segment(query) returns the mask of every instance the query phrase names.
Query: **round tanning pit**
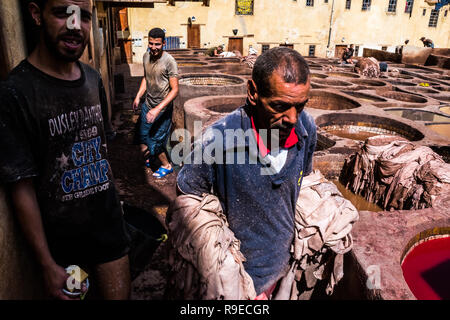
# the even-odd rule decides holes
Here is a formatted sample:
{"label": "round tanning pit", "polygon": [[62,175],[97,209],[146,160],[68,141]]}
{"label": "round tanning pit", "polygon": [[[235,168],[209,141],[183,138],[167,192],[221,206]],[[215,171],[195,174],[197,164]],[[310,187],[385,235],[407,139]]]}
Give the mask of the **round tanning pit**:
{"label": "round tanning pit", "polygon": [[445,116],[434,112],[422,110],[412,109],[396,108],[391,109],[384,109],[387,113],[395,115],[414,121],[441,122],[450,122],[450,116]]}
{"label": "round tanning pit", "polygon": [[336,142],[319,133],[317,133],[317,142],[315,151],[322,151],[328,149],[332,147],[336,144]]}
{"label": "round tanning pit", "polygon": [[395,80],[387,79],[384,81],[386,81],[394,85],[401,86],[416,86],[416,83],[409,82],[405,81]]}
{"label": "round tanning pit", "polygon": [[440,92],[430,87],[414,86],[416,87],[409,87],[406,89],[405,90],[410,92],[421,93],[425,93],[423,94],[430,93],[438,93]]}
{"label": "round tanning pit", "polygon": [[[450,227],[442,227],[425,231],[414,238],[407,247],[406,253],[404,253],[401,262],[401,266],[404,278],[414,296],[420,300],[450,300],[450,238]],[[442,234],[436,234],[436,230]],[[430,236],[424,236],[427,234],[433,234]]]}
{"label": "round tanning pit", "polygon": [[179,83],[184,85],[199,86],[219,86],[238,85],[244,83],[244,80],[238,77],[234,77],[229,75],[217,74],[200,74],[196,75],[181,76],[179,82]]}
{"label": "round tanning pit", "polygon": [[183,108],[184,108],[186,128],[192,135],[194,132],[194,125],[195,121],[201,121],[202,125],[202,129],[204,129],[218,120],[245,104],[246,99],[246,95],[235,95],[231,96],[219,96],[199,97],[186,101]]}
{"label": "round tanning pit", "polygon": [[362,141],[370,137],[380,135],[392,135],[402,137],[412,141],[417,141],[423,139],[424,135],[416,129],[401,122],[392,119],[364,114],[346,113],[335,113],[319,116],[315,121],[317,126],[323,131],[336,136],[347,139]]}
{"label": "round tanning pit", "polygon": [[335,79],[326,79],[314,78],[310,81],[317,83],[318,84],[335,87],[344,87],[353,85],[351,83]]}
{"label": "round tanning pit", "polygon": [[356,74],[352,73],[340,72],[327,72],[327,75],[337,77],[355,78],[360,78],[360,76]]}
{"label": "round tanning pit", "polygon": [[240,63],[240,59],[238,58],[216,58],[212,57],[210,58],[205,58],[205,60],[214,63],[222,63],[220,64],[229,63]]}
{"label": "round tanning pit", "polygon": [[310,73],[310,77],[313,78],[317,78],[324,79],[328,77],[327,75],[318,73]]}
{"label": "round tanning pit", "polygon": [[352,96],[358,99],[358,101],[363,101],[368,103],[377,102],[386,102],[387,100],[383,98],[373,95],[365,93],[354,91],[341,91],[344,93]]}
{"label": "round tanning pit", "polygon": [[450,90],[450,86],[439,85],[437,86],[433,86],[433,88],[438,90],[441,91],[449,92]]}
{"label": "round tanning pit", "polygon": [[177,55],[173,55],[173,56],[175,59],[177,61],[185,59],[194,60],[199,60],[199,57],[196,55],[185,55],[179,54]]}
{"label": "round tanning pit", "polygon": [[446,103],[450,102],[450,94],[430,94],[429,96],[433,98],[442,102]]}
{"label": "round tanning pit", "polygon": [[350,80],[351,83],[364,86],[371,87],[378,87],[387,86],[385,85],[387,84],[382,81],[366,79],[358,79],[356,80]]}
{"label": "round tanning pit", "polygon": [[444,113],[448,115],[450,115],[450,106],[444,106],[439,109],[439,110]]}
{"label": "round tanning pit", "polygon": [[450,123],[426,123],[425,125],[430,129],[442,136],[449,138],[450,138]]}
{"label": "round tanning pit", "polygon": [[182,61],[184,62],[179,62],[176,64],[180,67],[184,67],[188,66],[192,67],[199,66],[204,66],[208,64],[203,62],[189,61]]}
{"label": "round tanning pit", "polygon": [[388,72],[389,77],[401,79],[407,79],[409,80],[414,78],[413,76],[402,74],[396,74],[392,72]]}
{"label": "round tanning pit", "polygon": [[355,100],[336,93],[318,89],[310,89],[310,96],[308,101],[306,107],[310,108],[326,110],[342,110],[358,108],[362,105]]}
{"label": "round tanning pit", "polygon": [[383,97],[387,98],[404,102],[417,103],[426,103],[427,99],[423,97],[416,95],[401,92],[393,91],[387,91],[385,92],[379,92],[378,94]]}

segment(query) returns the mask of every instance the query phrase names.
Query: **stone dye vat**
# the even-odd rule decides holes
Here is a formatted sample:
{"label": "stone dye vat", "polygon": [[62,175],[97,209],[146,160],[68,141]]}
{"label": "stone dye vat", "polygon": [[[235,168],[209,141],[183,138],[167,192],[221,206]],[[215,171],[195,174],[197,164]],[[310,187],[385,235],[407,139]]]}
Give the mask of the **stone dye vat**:
{"label": "stone dye vat", "polygon": [[323,79],[329,77],[325,74],[317,73],[310,73],[310,77],[313,78],[318,78]]}
{"label": "stone dye vat", "polygon": [[222,58],[218,57],[216,58],[210,57],[212,58],[205,58],[205,61],[207,61],[211,63],[218,64],[238,64],[240,63],[240,59],[238,58]]}
{"label": "stone dye vat", "polygon": [[450,106],[443,106],[445,107],[441,107],[439,110],[444,113],[450,115]]}
{"label": "stone dye vat", "polygon": [[450,94],[429,94],[429,96],[443,103],[449,103],[450,101]]}
{"label": "stone dye vat", "polygon": [[201,121],[202,126],[201,129],[204,129],[226,115],[232,112],[239,107],[245,104],[247,95],[239,95],[237,96],[216,96],[198,97],[187,101],[184,105],[184,109],[186,128],[190,133],[192,137],[194,134],[194,121]]}
{"label": "stone dye vat", "polygon": [[206,66],[207,64],[208,63],[201,62],[197,61],[199,62],[188,60],[190,61],[178,61],[177,63],[178,67],[193,66]]}
{"label": "stone dye vat", "polygon": [[218,69],[216,65],[212,65],[205,62],[203,62],[197,63],[199,62],[189,63],[190,62],[183,64],[182,65],[178,64],[180,74],[199,73],[203,73],[214,72]]}
{"label": "stone dye vat", "polygon": [[316,78],[312,78],[311,81],[313,83],[330,87],[347,87],[352,86],[352,83],[336,79],[329,79],[331,78],[324,79]]}
{"label": "stone dye vat", "polygon": [[341,91],[344,93],[350,95],[354,97],[359,101],[362,101],[367,103],[378,102],[386,102],[387,100],[383,98],[379,97],[375,95],[365,93],[354,91]]}
{"label": "stone dye vat", "polygon": [[360,76],[359,75],[355,73],[337,72],[327,72],[326,74],[329,76],[339,77],[354,78],[360,78]]}
{"label": "stone dye vat", "polygon": [[[405,280],[415,297],[420,300],[450,300],[450,227],[436,228],[438,230],[428,230],[422,233],[425,238],[421,238],[420,234],[415,237],[411,242],[403,256],[401,266]],[[436,231],[442,234],[428,235],[431,233],[436,233]]]}
{"label": "stone dye vat", "polygon": [[183,107],[186,101],[193,98],[205,96],[213,96],[238,95],[242,95],[246,93],[247,83],[243,78],[236,76],[214,73],[209,74],[197,73],[191,74],[182,74],[179,78],[179,95],[174,101],[174,106],[173,121],[175,125],[175,129],[185,128],[184,110]]}
{"label": "stone dye vat", "polygon": [[373,87],[379,88],[380,87],[386,87],[387,85],[385,82],[377,80],[365,79],[356,79],[354,80],[350,80],[350,82],[359,86],[360,87],[364,87],[369,89]]}
{"label": "stone dye vat", "polygon": [[412,82],[396,80],[387,79],[383,79],[386,81],[392,84],[392,85],[401,86],[416,86],[417,84]]}
{"label": "stone dye vat", "polygon": [[439,91],[430,87],[414,86],[415,87],[411,87],[403,88],[402,91],[407,92],[418,93],[420,94],[439,93]]}
{"label": "stone dye vat", "polygon": [[387,113],[399,116],[410,120],[417,121],[440,122],[450,122],[450,116],[446,116],[433,112],[424,110],[410,109],[399,108],[399,109],[394,108],[392,109],[384,109]]}
{"label": "stone dye vat", "polygon": [[425,125],[430,129],[443,136],[450,138],[450,123],[434,123],[430,124],[426,123]]}
{"label": "stone dye vat", "polygon": [[414,94],[410,94],[402,92],[396,91],[387,91],[383,92],[378,92],[378,96],[379,95],[386,98],[399,101],[413,103],[421,103],[419,104],[427,103],[428,101],[425,97]]}
{"label": "stone dye vat", "polygon": [[434,89],[441,91],[446,92],[450,91],[450,86],[440,85],[436,86],[433,86]]}
{"label": "stone dye vat", "polygon": [[408,79],[413,79],[414,77],[409,75],[401,74],[397,74],[392,72],[388,72],[388,76],[392,78],[406,79],[410,80]]}
{"label": "stone dye vat", "polygon": [[424,137],[422,133],[416,129],[401,122],[388,118],[364,114],[346,113],[334,113],[320,116],[316,119],[316,124],[320,129],[320,130],[332,135],[342,138],[354,140],[363,141],[370,137],[381,135],[392,135],[402,137],[412,141],[417,141],[423,139]]}
{"label": "stone dye vat", "polygon": [[311,89],[309,99],[306,105],[307,108],[321,109],[326,110],[342,110],[358,108],[362,105],[354,99],[347,97],[337,93],[325,90],[317,89]]}

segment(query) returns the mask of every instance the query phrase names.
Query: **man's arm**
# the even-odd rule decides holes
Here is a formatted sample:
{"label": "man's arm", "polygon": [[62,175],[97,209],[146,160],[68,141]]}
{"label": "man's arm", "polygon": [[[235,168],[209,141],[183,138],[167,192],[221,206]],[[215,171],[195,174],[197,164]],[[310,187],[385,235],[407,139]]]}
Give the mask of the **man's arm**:
{"label": "man's arm", "polygon": [[140,87],[137,94],[135,98],[132,106],[134,111],[136,111],[139,105],[140,100],[143,95],[146,91],[146,79],[147,78],[143,77],[141,82]]}
{"label": "man's arm", "polygon": [[169,80],[169,84],[171,89],[167,96],[154,108],[149,111],[146,116],[146,119],[148,123],[152,123],[156,118],[161,111],[177,97],[179,89],[177,88],[179,87],[178,82],[178,78],[176,77],[170,77]]}
{"label": "man's arm", "polygon": [[32,179],[24,179],[12,184],[12,201],[22,230],[37,259],[37,260],[43,271],[44,279],[46,287],[51,296],[64,300],[71,300],[62,291],[65,285],[68,275],[63,268],[55,263],[50,253],[45,235],[40,212]]}

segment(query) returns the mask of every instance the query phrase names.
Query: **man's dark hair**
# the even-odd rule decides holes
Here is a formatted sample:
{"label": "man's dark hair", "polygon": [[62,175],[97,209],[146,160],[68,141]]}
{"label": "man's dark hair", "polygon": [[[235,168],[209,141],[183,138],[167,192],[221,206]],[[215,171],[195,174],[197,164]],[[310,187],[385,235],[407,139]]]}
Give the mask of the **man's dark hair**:
{"label": "man's dark hair", "polygon": [[160,28],[154,28],[149,31],[148,35],[149,39],[151,37],[156,39],[157,38],[161,38],[163,42],[165,39],[165,32]]}
{"label": "man's dark hair", "polygon": [[46,4],[49,1],[47,0],[29,0],[26,2],[27,4],[33,2],[38,5],[38,7],[42,10],[44,9]]}
{"label": "man's dark hair", "polygon": [[307,63],[301,54],[294,50],[286,47],[277,47],[268,50],[258,57],[254,65],[252,74],[252,78],[256,85],[258,92],[261,96],[266,97],[270,95],[269,79],[274,71],[278,71],[283,80],[287,83],[306,84],[310,71]]}

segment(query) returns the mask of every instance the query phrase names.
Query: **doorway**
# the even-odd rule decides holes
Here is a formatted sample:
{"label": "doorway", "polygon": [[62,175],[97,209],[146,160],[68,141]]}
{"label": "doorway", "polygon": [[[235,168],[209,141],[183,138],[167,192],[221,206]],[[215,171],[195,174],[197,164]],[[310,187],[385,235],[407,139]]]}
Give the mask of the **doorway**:
{"label": "doorway", "polygon": [[118,8],[118,17],[117,34],[118,44],[120,48],[121,56],[121,63],[132,63],[132,41],[130,35],[130,31],[128,21],[128,15],[127,8]]}
{"label": "doorway", "polygon": [[189,24],[187,27],[187,36],[188,48],[200,48],[200,25],[198,24]]}
{"label": "doorway", "polygon": [[347,45],[336,45],[335,48],[335,57],[340,58],[342,58],[342,56],[344,52],[344,51],[347,47]]}
{"label": "doorway", "polygon": [[243,38],[241,37],[230,37],[228,43],[228,51],[233,52],[234,50],[238,50],[243,56]]}

